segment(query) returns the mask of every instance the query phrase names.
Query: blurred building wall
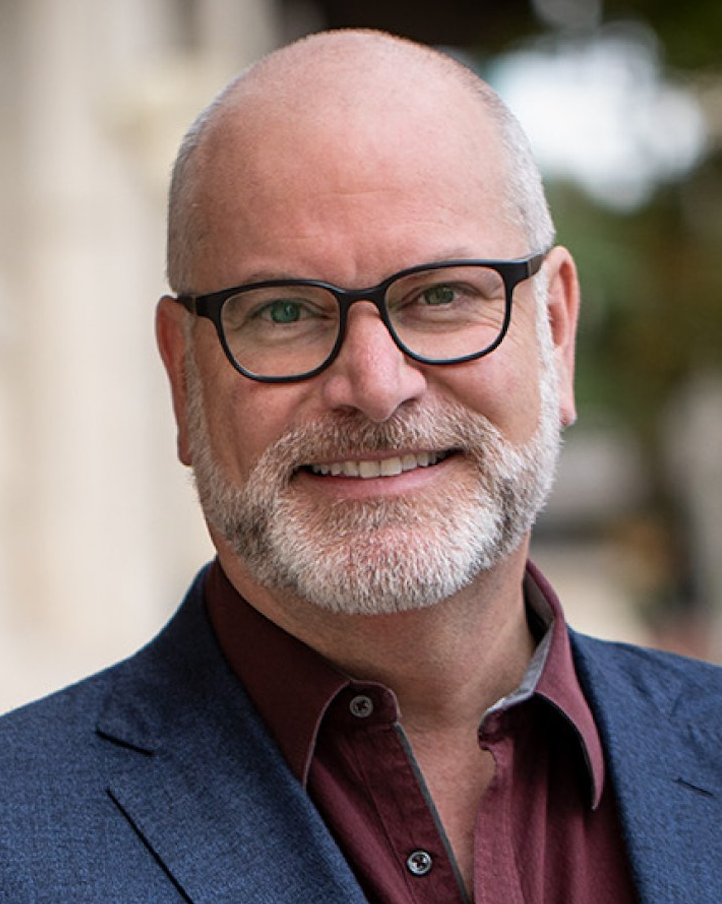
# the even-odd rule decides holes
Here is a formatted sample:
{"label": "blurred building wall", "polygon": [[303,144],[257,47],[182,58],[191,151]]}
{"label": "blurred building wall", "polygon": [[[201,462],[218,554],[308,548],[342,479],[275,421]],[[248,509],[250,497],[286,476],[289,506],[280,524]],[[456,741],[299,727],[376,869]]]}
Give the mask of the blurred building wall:
{"label": "blurred building wall", "polygon": [[174,435],[167,390],[153,339],[154,303],[164,290],[164,211],[167,177],[178,140],[190,120],[231,74],[278,42],[274,2],[257,0],[0,0],[0,94],[4,123],[0,140],[0,629],[0,711],[125,655],[150,636],[176,605],[179,595],[210,549],[186,474],[175,460]]}

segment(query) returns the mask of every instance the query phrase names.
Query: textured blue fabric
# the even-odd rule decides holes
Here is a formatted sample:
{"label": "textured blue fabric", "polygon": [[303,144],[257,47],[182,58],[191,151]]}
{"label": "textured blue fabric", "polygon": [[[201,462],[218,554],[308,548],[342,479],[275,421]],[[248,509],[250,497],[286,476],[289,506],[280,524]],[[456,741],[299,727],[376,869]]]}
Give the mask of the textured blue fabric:
{"label": "textured blue fabric", "polygon": [[607,643],[571,633],[578,674],[597,721],[612,779],[617,791],[623,828],[640,899],[646,903],[672,902],[691,904],[718,904],[722,899],[722,669],[716,666],[628,645]]}
{"label": "textured blue fabric", "polygon": [[351,873],[317,813],[286,766],[218,650],[204,613],[200,580],[196,581],[180,611],[156,640],[129,661],[0,719],[0,903],[5,904],[154,904],[183,901],[216,904],[321,904],[365,901]]}
{"label": "textured blue fabric", "polygon": [[[0,719],[0,903],[9,904],[162,904],[182,901],[209,904],[361,904],[364,899],[349,868],[313,806],[291,774],[218,649],[205,616],[199,576],[176,616],[154,641],[128,661]],[[722,670],[683,659],[571,636],[581,680],[595,712],[620,800],[621,816],[642,904],[717,904],[722,897],[721,786]]]}

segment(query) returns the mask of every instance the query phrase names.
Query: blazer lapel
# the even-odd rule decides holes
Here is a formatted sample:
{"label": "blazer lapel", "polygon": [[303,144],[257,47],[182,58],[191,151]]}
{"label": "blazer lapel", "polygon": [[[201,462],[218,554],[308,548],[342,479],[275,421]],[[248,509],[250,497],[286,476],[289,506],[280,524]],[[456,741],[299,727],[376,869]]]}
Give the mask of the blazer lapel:
{"label": "blazer lapel", "polygon": [[310,800],[290,772],[235,678],[230,674],[215,645],[200,602],[200,590],[196,586],[169,627],[145,650],[122,668],[97,729],[109,750],[108,794],[184,896],[195,904],[319,904],[331,901],[362,903],[365,899],[346,862]]}
{"label": "blazer lapel", "polygon": [[717,670],[700,663],[688,664],[664,654],[648,653],[572,635],[580,680],[592,705],[605,749],[608,770],[614,785],[634,877],[642,904],[694,902],[698,904],[719,904],[722,870],[722,779],[719,760],[722,747],[722,721],[719,703],[722,693],[722,680]]}

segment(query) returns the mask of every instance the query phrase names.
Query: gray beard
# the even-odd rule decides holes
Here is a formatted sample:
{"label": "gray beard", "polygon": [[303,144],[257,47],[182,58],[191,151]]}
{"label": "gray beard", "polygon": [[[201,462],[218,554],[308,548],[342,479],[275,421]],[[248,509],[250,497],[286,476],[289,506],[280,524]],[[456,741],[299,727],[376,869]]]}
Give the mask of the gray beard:
{"label": "gray beard", "polygon": [[[224,474],[211,447],[197,370],[190,354],[186,363],[189,395],[189,426],[195,480],[205,517],[261,586],[301,598],[327,611],[349,614],[389,614],[432,606],[462,590],[481,572],[491,569],[517,549],[545,503],[553,483],[560,445],[556,376],[548,360],[541,369],[541,417],[533,438],[522,446],[508,442],[488,419],[456,404],[415,405],[398,411],[390,420],[376,425],[358,413],[334,414],[287,432],[263,452],[243,486],[235,486]],[[465,459],[454,484],[443,490],[423,490],[412,495],[330,502],[327,497],[304,492],[293,478],[298,468],[311,462],[363,458],[363,453],[402,449],[452,450]]]}

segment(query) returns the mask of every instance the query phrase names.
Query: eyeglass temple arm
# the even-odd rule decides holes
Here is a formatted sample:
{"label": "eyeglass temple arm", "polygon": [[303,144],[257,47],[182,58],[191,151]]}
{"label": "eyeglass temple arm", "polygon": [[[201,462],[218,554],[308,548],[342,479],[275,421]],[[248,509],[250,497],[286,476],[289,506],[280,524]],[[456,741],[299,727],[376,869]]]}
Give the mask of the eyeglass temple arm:
{"label": "eyeglass temple arm", "polygon": [[196,301],[195,297],[187,295],[180,295],[173,297],[174,301],[180,304],[189,312],[193,314],[197,314],[196,305]]}

